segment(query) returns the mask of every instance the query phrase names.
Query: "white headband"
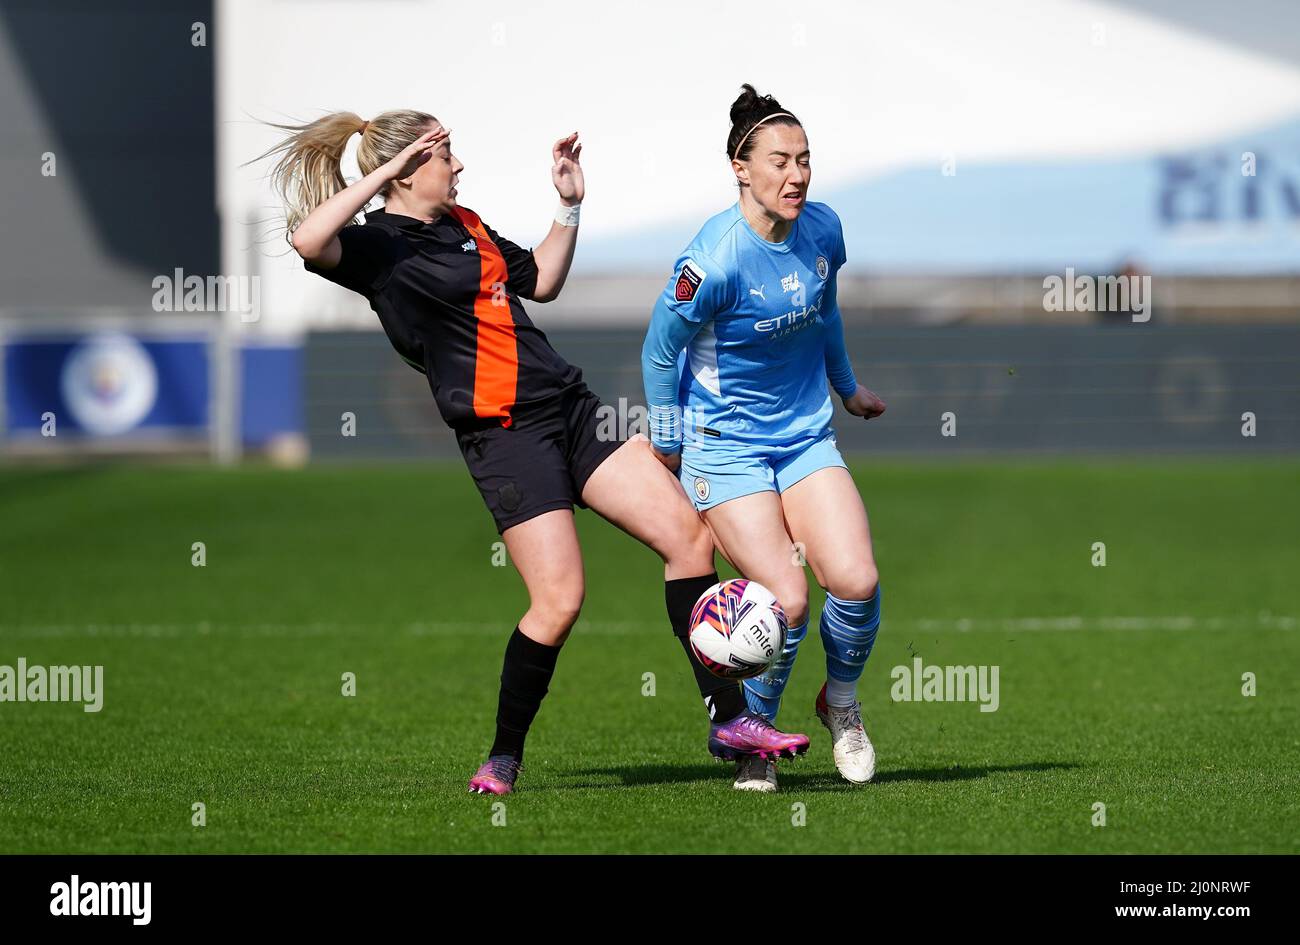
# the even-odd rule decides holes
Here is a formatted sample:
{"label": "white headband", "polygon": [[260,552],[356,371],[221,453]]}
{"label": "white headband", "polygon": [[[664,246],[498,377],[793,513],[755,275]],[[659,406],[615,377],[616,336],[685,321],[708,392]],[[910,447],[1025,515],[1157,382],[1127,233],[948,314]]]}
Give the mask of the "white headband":
{"label": "white headband", "polygon": [[765,122],[776,117],[790,117],[797,122],[797,118],[791,114],[786,112],[777,112],[764,117],[754,124],[746,133],[737,146],[733,155],[733,160],[737,160],[736,156],[743,147],[745,142],[752,132]]}

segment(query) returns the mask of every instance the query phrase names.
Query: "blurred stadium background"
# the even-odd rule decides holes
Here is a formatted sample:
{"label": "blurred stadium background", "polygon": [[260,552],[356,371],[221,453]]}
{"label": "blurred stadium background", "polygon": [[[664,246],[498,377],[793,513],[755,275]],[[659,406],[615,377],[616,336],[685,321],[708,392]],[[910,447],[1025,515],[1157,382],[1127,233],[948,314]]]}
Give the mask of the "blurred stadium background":
{"label": "blurred stadium background", "polygon": [[[307,0],[60,3],[8,0],[0,10],[0,102],[7,227],[0,294],[0,450],[12,462],[109,454],[316,460],[455,456],[422,378],[393,355],[364,301],[307,274],[281,238],[264,163],[246,164],[277,139],[263,121],[307,120],[329,109],[427,108],[454,128],[464,201],[507,236],[531,246],[544,235],[554,198],[548,175],[550,142],[575,128],[582,132],[589,191],[574,274],[561,300],[529,310],[607,401],[642,402],[638,357],[644,323],[676,255],[702,221],[734,199],[723,151],[728,105],[742,80],[775,93],[806,122],[814,150],[813,198],[831,203],[844,221],[849,255],[839,294],[859,375],[891,404],[887,422],[841,426],[841,445],[854,452],[1295,451],[1300,444],[1300,7],[1280,1],[1192,2],[891,3],[715,4],[668,2],[613,15],[606,4],[570,3],[563,18],[521,1],[473,7],[435,2]],[[1148,323],[1118,313],[1045,311],[1043,278],[1067,273],[1151,275],[1154,301]],[[226,280],[230,297],[191,300],[164,289],[187,278]],[[339,435],[344,411],[357,414],[357,436]],[[957,414],[957,437],[939,435],[944,412]],[[1245,412],[1258,418],[1255,437],[1241,436]]]}
{"label": "blurred stadium background", "polygon": [[[1288,0],[708,3],[468,5],[414,0],[5,0],[0,6],[0,180],[6,212],[0,270],[0,664],[106,666],[107,708],[0,705],[0,852],[485,851],[1299,852],[1294,799],[1300,791],[1297,466],[1300,438],[1300,7]],[[678,252],[706,218],[735,200],[724,151],[729,106],[743,81],[773,92],[806,123],[815,156],[812,195],[840,212],[850,253],[838,293],[858,376],[890,404],[884,420],[836,426],[871,512],[889,611],[861,697],[883,765],[868,795],[841,788],[810,704],[822,679],[819,653],[801,656],[781,719],[812,733],[814,748],[768,800],[731,791],[728,772],[705,761],[698,696],[663,622],[660,560],[590,515],[578,516],[590,597],[530,743],[530,769],[503,831],[463,789],[490,732],[504,634],[528,603],[421,377],[396,357],[364,301],[308,274],[283,240],[260,154],[278,139],[264,121],[307,120],[327,110],[428,109],[453,128],[464,203],[523,246],[543,238],[556,202],[549,174],[551,142],[579,129],[588,186],[577,260],[561,299],[528,310],[607,403],[641,404],[639,354],[645,322]],[[890,667],[927,663],[1002,667],[1005,699],[995,714],[966,703],[900,703],[890,695]],[[1047,311],[1043,280],[1070,273],[1151,277],[1150,320],[1121,311]],[[806,829],[790,830],[790,796],[816,807]],[[195,830],[191,804],[208,803],[213,826]],[[360,699],[339,695],[344,670],[361,680]],[[1095,830],[1095,801],[1109,805],[1113,827]],[[643,698],[644,673],[658,674],[657,698]]]}

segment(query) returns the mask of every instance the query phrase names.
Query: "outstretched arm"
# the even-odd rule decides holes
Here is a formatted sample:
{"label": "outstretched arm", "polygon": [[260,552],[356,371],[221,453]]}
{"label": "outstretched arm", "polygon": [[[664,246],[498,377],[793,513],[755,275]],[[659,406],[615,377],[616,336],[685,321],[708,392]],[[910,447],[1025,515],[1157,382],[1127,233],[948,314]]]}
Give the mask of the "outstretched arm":
{"label": "outstretched arm", "polygon": [[560,197],[561,208],[546,237],[534,250],[533,254],[538,270],[537,284],[532,297],[537,302],[549,302],[558,296],[566,281],[574,255],[578,230],[578,208],[585,194],[585,184],[580,161],[581,144],[577,142],[579,133],[575,132],[554,144],[552,174],[553,182]]}

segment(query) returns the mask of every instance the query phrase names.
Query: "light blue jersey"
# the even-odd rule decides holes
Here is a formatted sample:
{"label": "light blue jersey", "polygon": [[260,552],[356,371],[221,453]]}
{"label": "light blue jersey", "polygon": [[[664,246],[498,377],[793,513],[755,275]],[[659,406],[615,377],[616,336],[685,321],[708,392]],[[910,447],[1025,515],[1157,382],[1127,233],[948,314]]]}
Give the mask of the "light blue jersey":
{"label": "light blue jersey", "polygon": [[826,378],[843,397],[853,394],[857,384],[845,350],[835,287],[836,274],[846,259],[839,217],[825,204],[809,202],[794,223],[785,242],[771,243],[758,236],[746,221],[738,203],[708,221],[677,260],[669,283],[656,305],[643,352],[643,366],[653,442],[662,452],[695,451],[762,454],[827,435],[833,411]]}
{"label": "light blue jersey", "polygon": [[[858,385],[846,352],[836,296],[836,276],[846,257],[838,216],[824,204],[808,202],[783,243],[765,242],[747,223],[738,204],[710,219],[676,262],[672,278],[655,306],[641,357],[653,445],[663,453],[681,451],[679,479],[700,512],[759,493],[784,493],[827,468],[844,467],[830,424],[833,413],[827,382],[844,398],[855,394]],[[856,713],[856,682],[875,641],[879,620],[879,589],[866,601],[842,600],[829,593],[821,618],[821,633],[827,656],[827,683],[819,699],[819,714]],[[748,709],[773,722],[807,623],[789,629],[780,655],[760,677],[743,681]],[[854,768],[853,781],[871,780],[873,760],[867,768]]]}

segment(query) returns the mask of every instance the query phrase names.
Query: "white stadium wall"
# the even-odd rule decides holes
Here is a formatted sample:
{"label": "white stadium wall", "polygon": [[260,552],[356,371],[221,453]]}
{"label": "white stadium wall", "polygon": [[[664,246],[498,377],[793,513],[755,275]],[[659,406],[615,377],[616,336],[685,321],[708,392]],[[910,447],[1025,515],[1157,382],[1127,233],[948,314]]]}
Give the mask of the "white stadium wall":
{"label": "white stadium wall", "polygon": [[[224,272],[262,275],[264,317],[257,331],[294,332],[309,327],[374,326],[364,302],[308,274],[271,232],[275,210],[264,164],[241,166],[277,139],[259,120],[308,119],[328,109],[351,109],[366,118],[386,108],[413,106],[433,111],[453,129],[455,151],[465,164],[460,198],[503,233],[528,246],[544,235],[555,200],[549,180],[549,145],[570,130],[582,131],[588,193],[569,303],[592,317],[637,310],[702,220],[735,199],[724,155],[728,106],[743,80],[775,94],[805,122],[815,152],[814,192],[843,206],[852,269],[887,271],[1021,271],[1077,257],[1079,266],[1109,264],[1117,251],[1144,253],[1170,270],[1235,271],[1241,255],[1285,270],[1300,253],[1286,188],[1299,182],[1300,70],[1282,61],[1120,6],[1074,0],[1015,3],[688,3],[677,0],[609,12],[609,4],[576,2],[559,18],[523,1],[476,6],[452,3],[221,0],[218,4],[218,184]],[[1160,185],[1154,168],[1162,156],[1245,147],[1258,137],[1278,154],[1264,195],[1265,231],[1225,217],[1228,229],[1171,236],[1152,224]],[[1046,234],[1057,237],[1042,260],[1025,256]],[[1077,207],[1094,208],[1087,226],[1073,225]],[[566,299],[547,310],[563,322]],[[962,220],[961,232],[948,232],[949,218]]]}

